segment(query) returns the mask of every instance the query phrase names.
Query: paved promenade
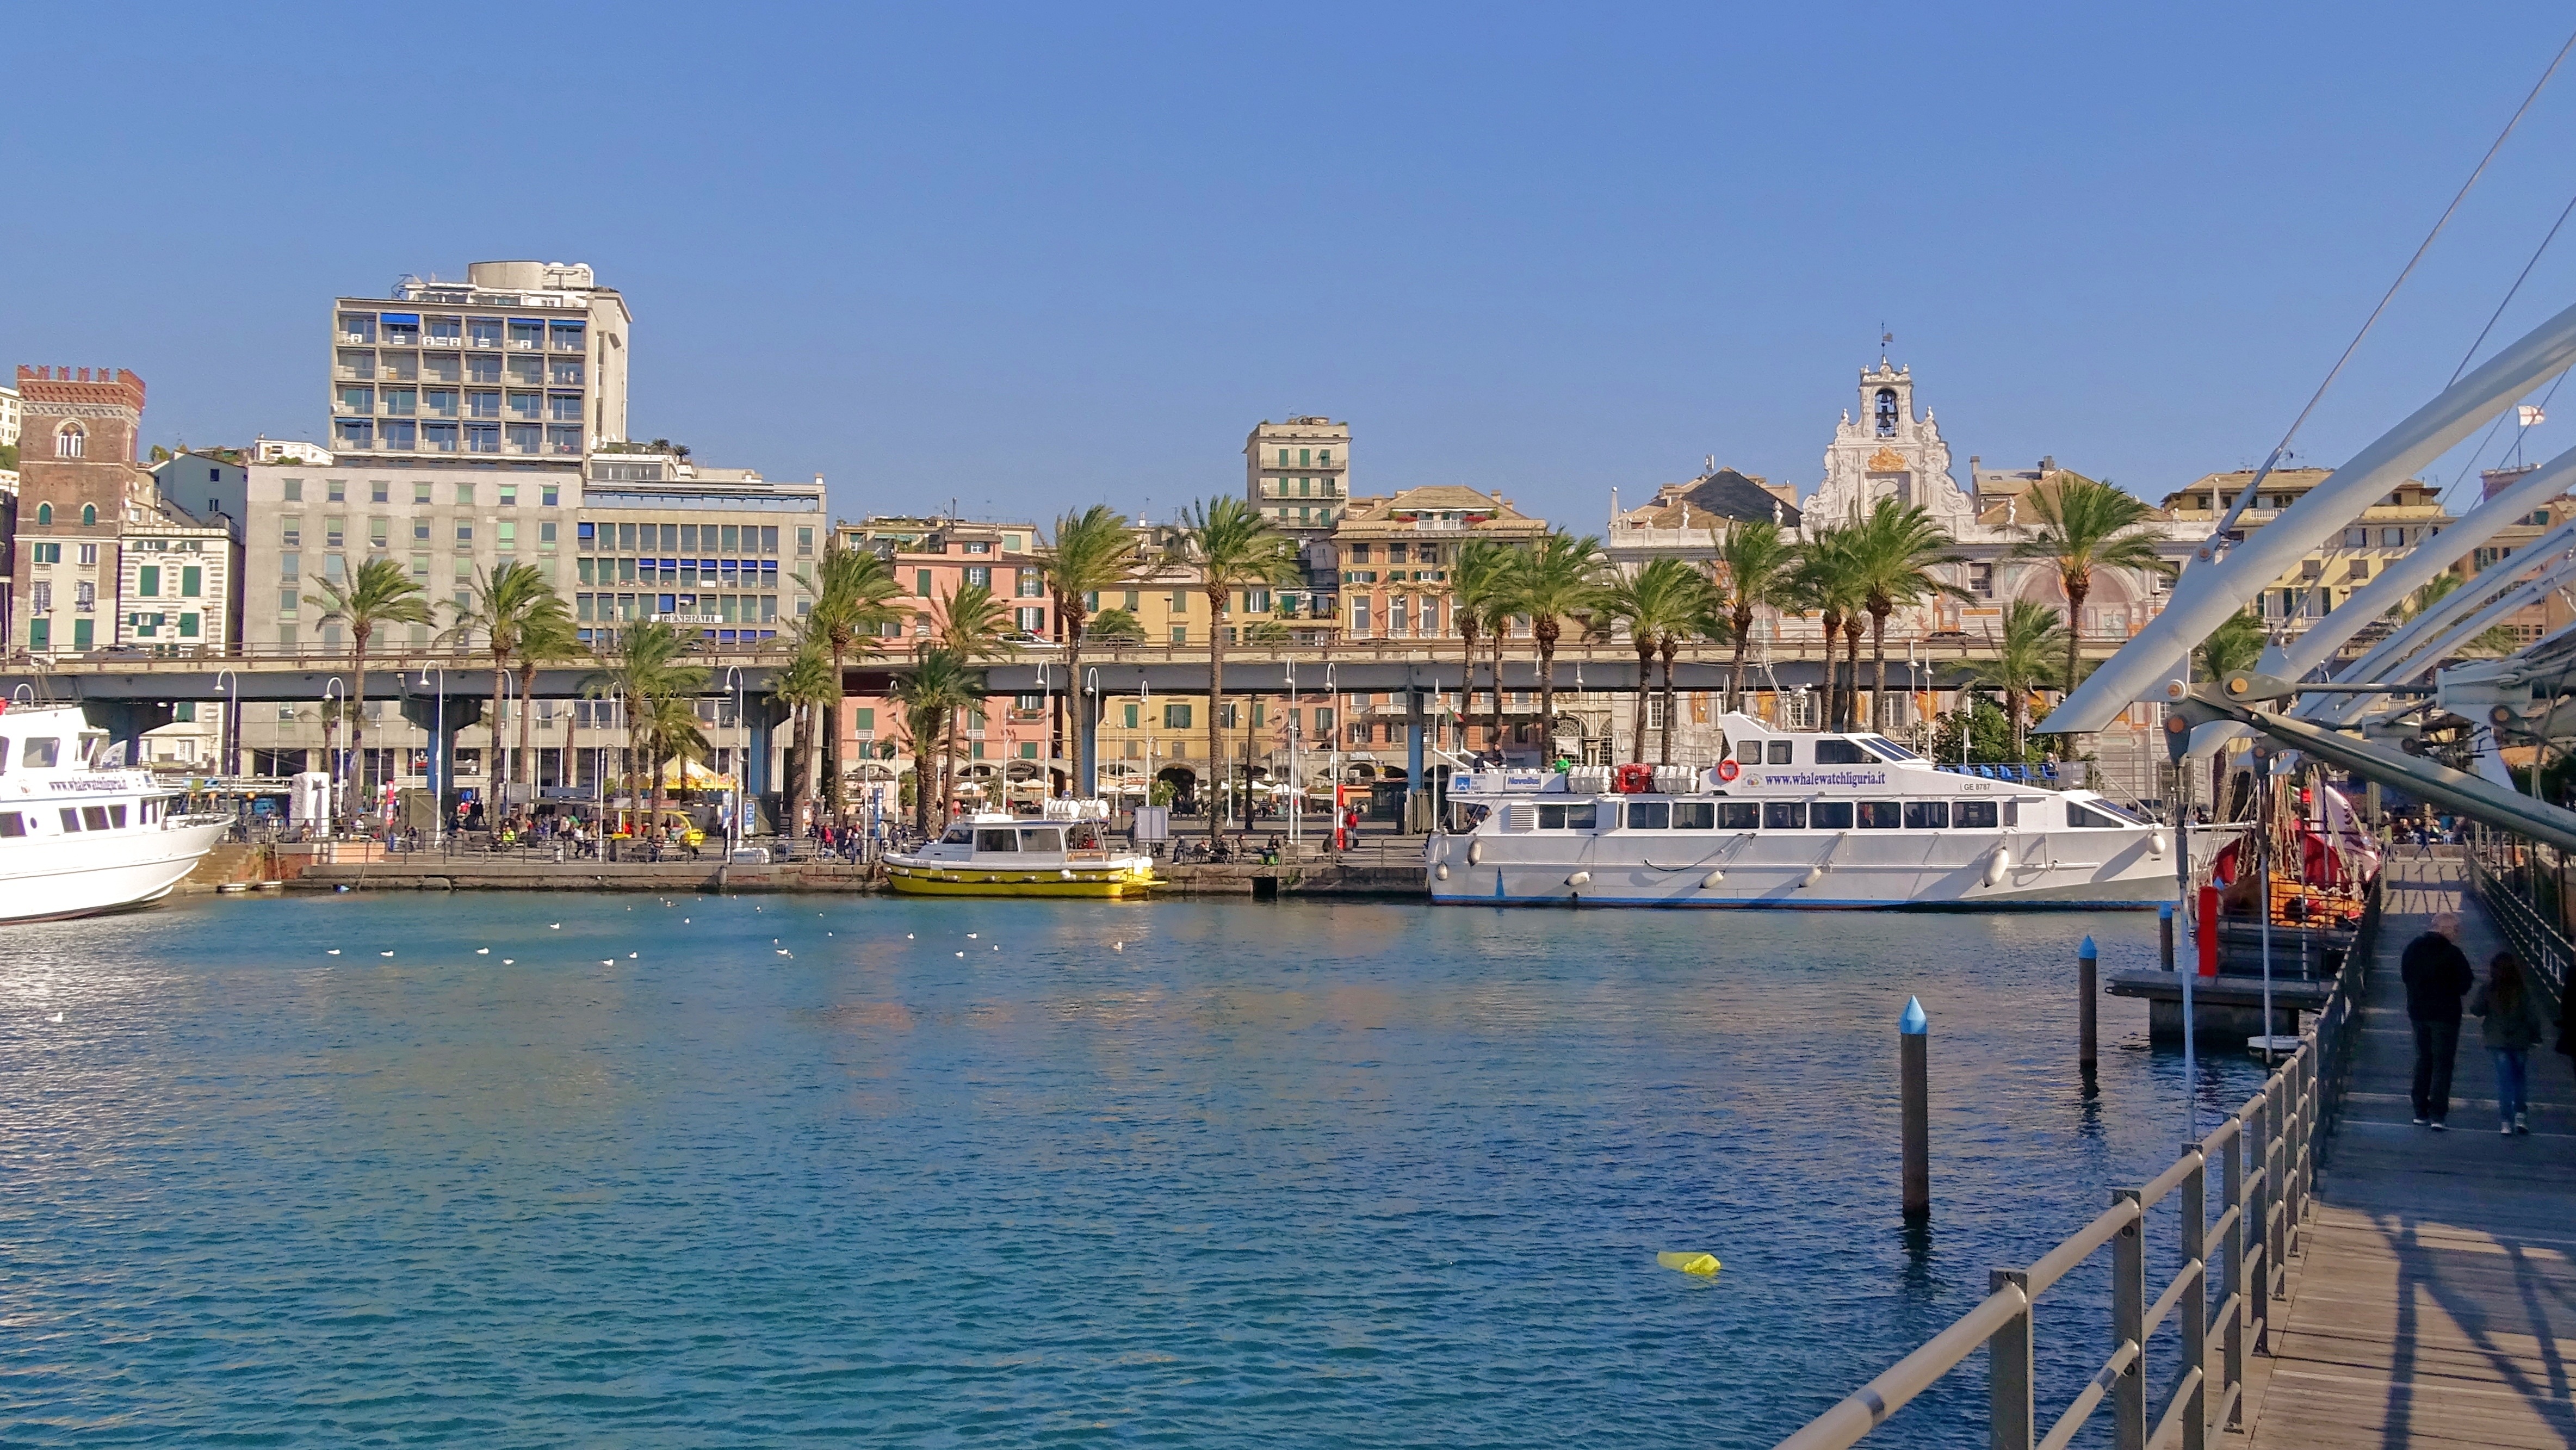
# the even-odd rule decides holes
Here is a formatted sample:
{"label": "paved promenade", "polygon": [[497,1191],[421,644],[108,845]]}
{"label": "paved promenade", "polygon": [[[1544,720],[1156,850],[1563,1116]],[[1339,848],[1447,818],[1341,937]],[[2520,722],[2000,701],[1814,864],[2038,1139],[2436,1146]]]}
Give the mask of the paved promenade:
{"label": "paved promenade", "polygon": [[2448,1134],[2411,1125],[2412,1040],[2398,968],[2400,954],[2438,909],[2464,914],[2463,948],[2480,969],[2502,947],[2494,927],[2466,889],[2464,862],[2409,859],[2390,865],[2386,924],[2372,978],[2349,1092],[2333,1144],[2251,1442],[2257,1447],[2576,1447],[2576,1076],[2551,1042],[2532,1054],[2530,1136],[2499,1136],[2491,1066],[2473,1017],[2465,1022]]}

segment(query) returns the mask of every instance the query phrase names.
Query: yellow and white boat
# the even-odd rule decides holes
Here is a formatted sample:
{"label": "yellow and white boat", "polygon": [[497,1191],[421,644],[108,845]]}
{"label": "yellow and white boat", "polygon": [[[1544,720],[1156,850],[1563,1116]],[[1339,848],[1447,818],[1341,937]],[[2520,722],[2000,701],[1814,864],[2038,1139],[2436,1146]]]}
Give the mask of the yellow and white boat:
{"label": "yellow and white boat", "polygon": [[1068,816],[1052,801],[1047,819],[1033,820],[992,812],[955,820],[941,838],[912,853],[892,853],[884,858],[891,887],[903,894],[987,897],[1072,897],[1116,899],[1145,896],[1158,883],[1149,855],[1115,853],[1105,848],[1105,821],[1086,812]]}

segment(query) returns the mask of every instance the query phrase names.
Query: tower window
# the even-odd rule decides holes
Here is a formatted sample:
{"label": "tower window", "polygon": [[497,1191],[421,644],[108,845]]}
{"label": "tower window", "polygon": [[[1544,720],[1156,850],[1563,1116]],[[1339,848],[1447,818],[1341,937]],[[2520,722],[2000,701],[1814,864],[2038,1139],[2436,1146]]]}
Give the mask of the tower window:
{"label": "tower window", "polygon": [[1884,438],[1894,437],[1897,431],[1898,413],[1897,393],[1891,388],[1881,388],[1875,396],[1875,420],[1877,436]]}
{"label": "tower window", "polygon": [[85,504],[82,510],[82,522],[84,526],[95,526],[97,522],[97,510],[95,505]]}
{"label": "tower window", "polygon": [[85,455],[85,432],[78,423],[66,423],[57,431],[55,449],[56,456],[64,458],[79,458]]}

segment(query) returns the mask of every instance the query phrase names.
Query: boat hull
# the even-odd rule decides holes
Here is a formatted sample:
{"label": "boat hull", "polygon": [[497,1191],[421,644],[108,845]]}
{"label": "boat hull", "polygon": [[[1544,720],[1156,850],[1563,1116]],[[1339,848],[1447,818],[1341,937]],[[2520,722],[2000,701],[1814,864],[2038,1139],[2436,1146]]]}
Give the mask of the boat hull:
{"label": "boat hull", "polygon": [[1663,841],[1650,861],[1648,849],[1623,837],[1598,838],[1553,860],[1513,859],[1510,837],[1435,837],[1428,851],[1431,898],[1435,904],[1809,910],[1888,910],[2148,909],[2177,900],[2174,859],[2153,849],[2150,832],[2091,832],[2073,844],[2033,835],[2003,842],[2010,864],[1995,870],[1996,837],[1961,837],[1946,843],[1896,836],[1860,841],[1805,835],[1712,837],[1704,850],[1685,856]]}
{"label": "boat hull", "polygon": [[950,863],[915,863],[889,859],[887,867],[889,886],[899,894],[926,896],[1122,899],[1146,896],[1156,883],[1148,867],[1000,869]]}
{"label": "boat hull", "polygon": [[24,922],[77,917],[142,905],[164,898],[224,836],[228,825],[220,822],[172,825],[166,829],[55,838],[23,838],[0,843],[0,922]]}

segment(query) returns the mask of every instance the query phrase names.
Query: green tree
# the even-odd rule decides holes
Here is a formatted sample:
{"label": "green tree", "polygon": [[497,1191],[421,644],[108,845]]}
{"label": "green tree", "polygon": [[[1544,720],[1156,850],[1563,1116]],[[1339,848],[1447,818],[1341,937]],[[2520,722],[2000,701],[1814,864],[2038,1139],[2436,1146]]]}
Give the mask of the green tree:
{"label": "green tree", "polygon": [[[490,732],[494,762],[487,774],[498,798],[507,772],[503,766],[507,756],[504,708],[513,667],[520,657],[523,640],[534,620],[540,630],[551,631],[553,617],[563,612],[563,602],[545,575],[531,565],[512,562],[477,574],[463,603],[449,605],[454,617],[445,637],[461,649],[475,649],[477,636],[494,672]],[[397,568],[390,559],[381,561],[388,568]],[[505,802],[495,799],[496,809]]]}
{"label": "green tree", "polygon": [[363,562],[344,585],[326,578],[319,584],[321,594],[305,596],[305,602],[322,608],[324,623],[342,623],[350,630],[353,681],[350,732],[360,783],[366,778],[363,739],[367,654],[376,630],[390,624],[426,624],[432,616],[423,590],[395,561],[380,558]]}
{"label": "green tree", "polygon": [[[1710,619],[1709,587],[1704,576],[1680,559],[1667,556],[1650,560],[1633,576],[1611,580],[1599,593],[1598,608],[1603,617],[1624,627],[1638,660],[1638,683],[1632,703],[1632,763],[1643,762],[1654,661],[1669,642],[1676,652],[1682,639],[1699,632]],[[1670,764],[1671,706],[1668,688],[1665,700],[1661,763]],[[1667,688],[1672,668],[1669,656],[1664,660]]]}
{"label": "green tree", "polygon": [[1480,637],[1490,633],[1493,645],[1490,743],[1499,752],[1503,743],[1502,651],[1512,615],[1509,600],[1519,550],[1496,540],[1476,539],[1460,545],[1451,573],[1453,615],[1463,641],[1465,666],[1462,682],[1462,722],[1471,699],[1476,652]]}
{"label": "green tree", "polygon": [[[1067,649],[1068,693],[1083,716],[1074,733],[1075,774],[1083,789],[1096,787],[1096,713],[1102,702],[1082,695],[1083,644],[1094,598],[1126,584],[1136,573],[1137,536],[1124,515],[1097,503],[1080,512],[1059,515],[1052,538],[1041,552],[1041,568],[1054,601],[1057,620]],[[1135,636],[1142,638],[1142,625],[1135,625]]]}
{"label": "green tree", "polygon": [[645,760],[648,752],[647,725],[657,717],[659,700],[692,698],[708,686],[709,671],[686,660],[693,642],[670,623],[649,620],[625,622],[606,651],[595,654],[596,667],[583,683],[583,693],[590,698],[618,698],[628,742],[623,770],[630,806],[646,788],[654,792],[658,810],[658,768],[649,787],[635,780],[638,762]]}
{"label": "green tree", "polygon": [[659,828],[667,801],[663,767],[665,762],[677,762],[683,768],[676,773],[685,779],[685,763],[707,759],[710,747],[701,729],[694,699],[677,695],[651,696],[646,709],[633,728],[645,751],[651,784],[649,828]]}
{"label": "green tree", "polygon": [[[1826,644],[1821,726],[1827,731],[1842,730],[1847,703],[1834,655],[1846,622],[1864,614],[1865,594],[1853,556],[1852,529],[1824,526],[1800,547],[1792,578],[1792,599],[1799,611],[1819,614]],[[1856,667],[1852,683],[1857,688]]]}
{"label": "green tree", "polygon": [[516,779],[524,785],[535,781],[535,757],[532,747],[533,710],[528,706],[538,670],[544,664],[576,658],[581,650],[572,613],[561,598],[549,588],[544,606],[532,612],[523,624],[517,654],[518,695],[521,703],[518,725],[519,734]]}
{"label": "green tree", "polygon": [[2168,576],[2175,571],[2158,553],[2149,504],[2120,488],[2074,474],[2060,474],[2054,481],[2034,487],[2024,495],[2038,524],[2035,535],[2014,547],[2012,557],[2044,560],[2054,565],[2068,604],[2066,617],[2064,688],[2071,692],[2078,680],[2082,611],[2097,569],[2121,569]]}
{"label": "green tree", "polygon": [[935,643],[916,652],[888,692],[901,714],[913,753],[916,784],[914,794],[916,831],[926,836],[931,832],[930,806],[936,792],[944,826],[946,797],[934,780],[934,761],[958,712],[981,698],[982,679],[964,656],[942,644]]}
{"label": "green tree", "polygon": [[1209,834],[1212,840],[1221,832],[1230,775],[1223,735],[1223,667],[1228,606],[1236,589],[1292,584],[1299,576],[1293,544],[1257,509],[1241,498],[1220,496],[1186,510],[1182,517],[1186,545],[1200,574],[1200,587],[1210,606],[1208,723],[1209,761],[1217,791],[1209,803]]}
{"label": "green tree", "polygon": [[1540,673],[1542,750],[1553,756],[1556,749],[1556,718],[1554,710],[1553,661],[1565,619],[1586,617],[1597,608],[1605,562],[1597,536],[1575,537],[1553,530],[1515,558],[1509,589],[1512,613],[1530,618]]}
{"label": "green tree", "polygon": [[[1962,694],[1962,708],[1937,716],[1929,752],[1936,762],[2021,763],[2023,758],[2014,745],[2012,725],[2002,710],[1982,696]],[[1962,752],[1961,731],[1966,731],[1966,751]]]}
{"label": "green tree", "polygon": [[[892,601],[903,592],[886,561],[873,551],[847,547],[836,538],[827,543],[812,580],[799,576],[814,602],[802,628],[822,640],[830,658],[836,690],[829,708],[831,753],[827,798],[833,818],[839,820],[845,809],[845,774],[838,759],[840,683],[853,656],[864,658],[878,651],[878,640],[902,619],[902,612]],[[810,730],[820,727],[821,713],[808,713],[805,725]],[[813,762],[809,741],[806,761]]]}
{"label": "green tree", "polygon": [[1971,679],[2003,692],[2014,758],[2021,759],[2026,747],[2023,725],[2024,706],[2049,675],[2051,661],[2069,634],[2056,607],[2032,600],[2015,600],[2005,607],[2001,634],[1988,627],[1989,656],[1970,665]]}
{"label": "green tree", "polygon": [[2266,639],[2266,632],[2260,617],[2250,610],[2240,610],[2215,628],[2195,652],[2195,662],[2204,680],[2217,681],[2239,672],[2252,669],[2259,661]]}
{"label": "green tree", "polygon": [[801,825],[811,796],[816,719],[835,711],[842,698],[840,677],[831,660],[828,642],[814,631],[795,630],[793,653],[773,683],[773,694],[788,705],[794,717],[789,738],[788,821]]}
{"label": "green tree", "polygon": [[1799,556],[1796,547],[1775,522],[1768,520],[1736,520],[1716,535],[1714,566],[1720,605],[1727,617],[1733,641],[1726,709],[1732,711],[1743,709],[1747,649],[1758,610],[1794,607]]}
{"label": "green tree", "polygon": [[1898,607],[1912,607],[1942,595],[1968,599],[1968,592],[1943,580],[1935,571],[1960,559],[1950,551],[1953,541],[1922,505],[1901,504],[1892,497],[1882,497],[1852,534],[1852,564],[1870,626],[1874,672],[1872,729],[1885,729],[1886,670],[1885,629],[1887,619]]}
{"label": "green tree", "polygon": [[1087,639],[1106,643],[1141,643],[1145,637],[1144,627],[1133,613],[1123,608],[1112,607],[1086,621],[1084,633]]}

